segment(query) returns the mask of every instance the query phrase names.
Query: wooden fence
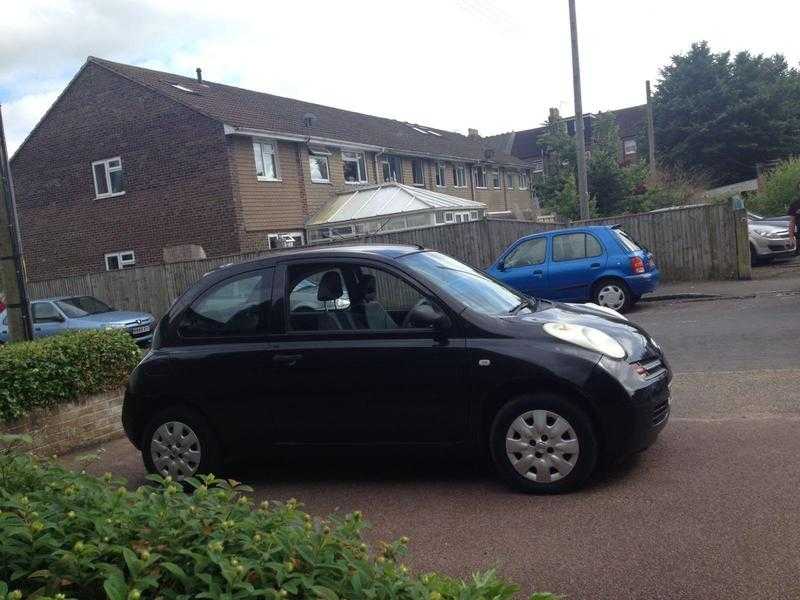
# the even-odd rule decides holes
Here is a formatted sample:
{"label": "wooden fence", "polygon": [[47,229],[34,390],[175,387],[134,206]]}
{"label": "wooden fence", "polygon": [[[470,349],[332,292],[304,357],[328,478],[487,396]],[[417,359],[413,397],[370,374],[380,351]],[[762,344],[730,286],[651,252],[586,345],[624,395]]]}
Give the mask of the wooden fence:
{"label": "wooden fence", "polygon": [[[618,223],[632,236],[653,251],[665,280],[693,280],[749,278],[749,249],[747,242],[746,221],[742,239],[740,214],[727,205],[704,206],[591,221],[585,224]],[[160,265],[32,282],[28,285],[31,298],[84,294],[95,296],[115,307],[150,312],[158,317],[164,314],[174,299],[209,271],[224,264],[242,262],[268,255],[269,251]],[[416,244],[441,251],[477,267],[486,268],[512,242],[525,235],[564,227],[563,225],[490,219],[397,232],[388,232],[347,240],[347,243],[395,244]],[[742,267],[742,242],[746,259]]]}

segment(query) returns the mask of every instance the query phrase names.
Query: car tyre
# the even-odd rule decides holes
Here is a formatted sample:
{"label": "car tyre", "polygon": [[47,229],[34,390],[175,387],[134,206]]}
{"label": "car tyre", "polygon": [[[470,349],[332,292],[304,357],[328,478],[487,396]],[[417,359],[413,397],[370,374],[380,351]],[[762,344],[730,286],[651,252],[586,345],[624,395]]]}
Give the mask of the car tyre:
{"label": "car tyre", "polygon": [[562,493],[575,489],[584,483],[594,470],[598,457],[598,444],[596,435],[589,416],[578,404],[564,396],[552,393],[520,394],[501,407],[494,419],[490,433],[490,448],[493,461],[500,476],[514,488],[525,493],[544,494]]}
{"label": "car tyre", "polygon": [[221,465],[221,453],[217,438],[204,417],[188,407],[174,406],[161,411],[153,417],[145,428],[142,440],[141,451],[144,464],[149,473],[165,476],[169,475],[177,481],[200,474],[206,474],[218,471]]}
{"label": "car tyre", "polygon": [[[629,287],[623,280],[614,278],[607,278],[599,281],[593,286],[592,293],[592,301],[596,304],[610,308],[622,313],[626,312],[634,303],[633,295]],[[621,297],[621,303],[617,301],[611,305],[607,299],[609,296],[617,298]]]}

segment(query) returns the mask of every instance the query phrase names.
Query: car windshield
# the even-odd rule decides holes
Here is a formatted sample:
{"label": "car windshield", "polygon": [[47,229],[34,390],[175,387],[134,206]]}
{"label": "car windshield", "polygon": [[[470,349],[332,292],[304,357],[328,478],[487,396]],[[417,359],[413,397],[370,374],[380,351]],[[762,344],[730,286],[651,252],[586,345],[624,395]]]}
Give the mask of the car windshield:
{"label": "car windshield", "polygon": [[504,287],[482,273],[450,257],[436,252],[425,251],[402,256],[400,260],[412,269],[455,295],[472,310],[487,314],[506,314],[527,308],[527,299]]}
{"label": "car windshield", "polygon": [[88,296],[83,296],[56,300],[55,303],[64,314],[70,318],[78,318],[101,313],[111,312],[113,309],[96,298]]}

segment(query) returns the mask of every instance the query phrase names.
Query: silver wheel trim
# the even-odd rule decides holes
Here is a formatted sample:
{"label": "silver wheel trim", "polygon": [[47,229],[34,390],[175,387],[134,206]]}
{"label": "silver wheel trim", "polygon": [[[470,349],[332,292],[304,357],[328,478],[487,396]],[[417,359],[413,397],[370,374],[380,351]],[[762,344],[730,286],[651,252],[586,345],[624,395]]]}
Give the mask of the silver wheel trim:
{"label": "silver wheel trim", "polygon": [[614,284],[610,284],[602,287],[597,295],[597,305],[604,306],[616,310],[620,310],[624,305],[626,297],[625,292],[619,285]]}
{"label": "silver wheel trim", "polygon": [[522,414],[511,423],[506,436],[506,446],[507,456],[513,467],[521,476],[538,483],[550,483],[565,478],[574,468],[577,463],[580,451],[579,441],[572,425],[563,417],[549,410],[532,410]]}
{"label": "silver wheel trim", "polygon": [[169,475],[176,480],[181,480],[196,474],[202,458],[202,451],[199,439],[194,431],[187,425],[178,421],[169,421],[158,427],[152,435],[150,446],[151,457],[154,465],[159,474],[165,476]]}

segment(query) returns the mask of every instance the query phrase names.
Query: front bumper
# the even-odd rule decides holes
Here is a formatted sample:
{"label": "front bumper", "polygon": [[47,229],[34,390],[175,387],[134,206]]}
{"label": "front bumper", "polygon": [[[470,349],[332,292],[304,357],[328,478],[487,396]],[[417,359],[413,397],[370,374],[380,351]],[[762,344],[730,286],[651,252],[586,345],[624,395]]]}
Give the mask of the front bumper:
{"label": "front bumper", "polygon": [[794,237],[778,238],[773,239],[760,236],[752,235],[751,241],[759,258],[776,258],[792,256],[796,249],[796,241]]}

